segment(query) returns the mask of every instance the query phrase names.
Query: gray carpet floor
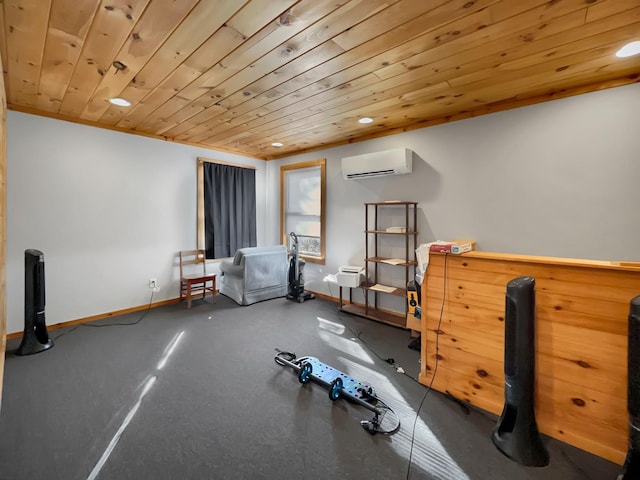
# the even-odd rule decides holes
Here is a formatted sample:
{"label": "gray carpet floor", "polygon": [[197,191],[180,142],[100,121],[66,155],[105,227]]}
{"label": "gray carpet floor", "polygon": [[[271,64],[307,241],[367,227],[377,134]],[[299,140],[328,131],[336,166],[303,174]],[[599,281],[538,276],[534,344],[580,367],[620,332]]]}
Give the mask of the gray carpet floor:
{"label": "gray carpet floor", "polygon": [[[140,312],[91,323],[96,326],[118,323],[134,323],[97,328],[78,326],[48,331],[56,346],[46,352],[24,357],[13,355],[20,339],[8,341],[0,431],[0,480],[42,479],[329,479],[539,480],[615,480],[621,467],[545,436],[544,441],[552,458],[548,468],[525,468],[502,456],[489,439],[497,417],[473,408],[467,410],[438,392],[430,391],[415,381],[419,371],[419,353],[408,348],[409,332],[339,312],[335,303],[319,299],[299,304],[279,298],[242,308],[222,295],[214,306],[210,299],[195,301],[191,311],[182,303],[151,309],[142,318]],[[341,399],[331,403],[325,388],[314,383],[300,385],[293,370],[274,363],[275,348],[315,357],[374,386],[378,395],[398,413],[402,425],[395,435],[369,435],[358,423],[373,416],[364,408]],[[395,366],[384,360],[394,358]]]}

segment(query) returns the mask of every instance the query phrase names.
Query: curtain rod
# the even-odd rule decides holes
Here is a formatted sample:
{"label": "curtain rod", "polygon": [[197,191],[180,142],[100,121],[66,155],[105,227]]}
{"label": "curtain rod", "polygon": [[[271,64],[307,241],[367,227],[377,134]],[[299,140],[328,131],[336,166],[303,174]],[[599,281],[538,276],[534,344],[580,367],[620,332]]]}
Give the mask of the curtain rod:
{"label": "curtain rod", "polygon": [[254,169],[254,171],[257,167],[249,165],[242,164],[223,161],[205,158],[203,157],[197,157],[197,160],[201,163],[207,162],[208,163],[213,163],[232,166],[249,169]]}

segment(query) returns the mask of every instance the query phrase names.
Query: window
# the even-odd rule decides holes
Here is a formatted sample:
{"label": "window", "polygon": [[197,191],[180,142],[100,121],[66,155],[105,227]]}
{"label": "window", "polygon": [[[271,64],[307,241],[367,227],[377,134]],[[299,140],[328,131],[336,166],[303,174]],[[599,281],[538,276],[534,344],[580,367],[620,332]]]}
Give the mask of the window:
{"label": "window", "polygon": [[297,236],[299,241],[298,248],[300,256],[309,262],[325,264],[325,183],[326,176],[325,159],[281,166],[280,171],[281,206],[281,233],[282,243],[292,248],[290,233],[294,232]]}
{"label": "window", "polygon": [[256,246],[256,213],[255,168],[246,166],[213,161],[199,158],[198,173],[198,248],[205,248],[207,258],[221,258],[233,256],[238,248]]}

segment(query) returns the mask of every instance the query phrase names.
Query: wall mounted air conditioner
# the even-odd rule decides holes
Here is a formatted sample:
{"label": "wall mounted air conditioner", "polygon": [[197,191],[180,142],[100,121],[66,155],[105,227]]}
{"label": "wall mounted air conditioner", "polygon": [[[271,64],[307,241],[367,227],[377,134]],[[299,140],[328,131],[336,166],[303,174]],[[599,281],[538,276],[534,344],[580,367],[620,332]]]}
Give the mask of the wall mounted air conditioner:
{"label": "wall mounted air conditioner", "polygon": [[391,175],[407,174],[412,172],[412,164],[413,154],[412,150],[405,148],[394,149],[342,158],[342,165],[343,177],[346,179],[354,179],[376,177]]}

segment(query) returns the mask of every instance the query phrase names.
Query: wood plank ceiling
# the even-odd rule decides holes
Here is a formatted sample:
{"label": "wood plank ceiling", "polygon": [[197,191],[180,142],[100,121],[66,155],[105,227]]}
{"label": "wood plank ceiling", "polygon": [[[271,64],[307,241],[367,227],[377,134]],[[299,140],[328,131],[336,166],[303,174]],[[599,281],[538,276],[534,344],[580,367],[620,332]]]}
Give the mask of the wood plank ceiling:
{"label": "wood plank ceiling", "polygon": [[[565,96],[640,81],[640,56],[618,59],[614,53],[629,41],[640,40],[640,0],[626,0],[134,0],[3,0],[0,4],[0,44],[9,109],[29,112],[269,159]],[[109,104],[110,97],[124,97],[133,103],[128,109]],[[363,126],[357,120],[367,115],[375,121]],[[285,144],[279,148],[272,146],[272,141]]]}

